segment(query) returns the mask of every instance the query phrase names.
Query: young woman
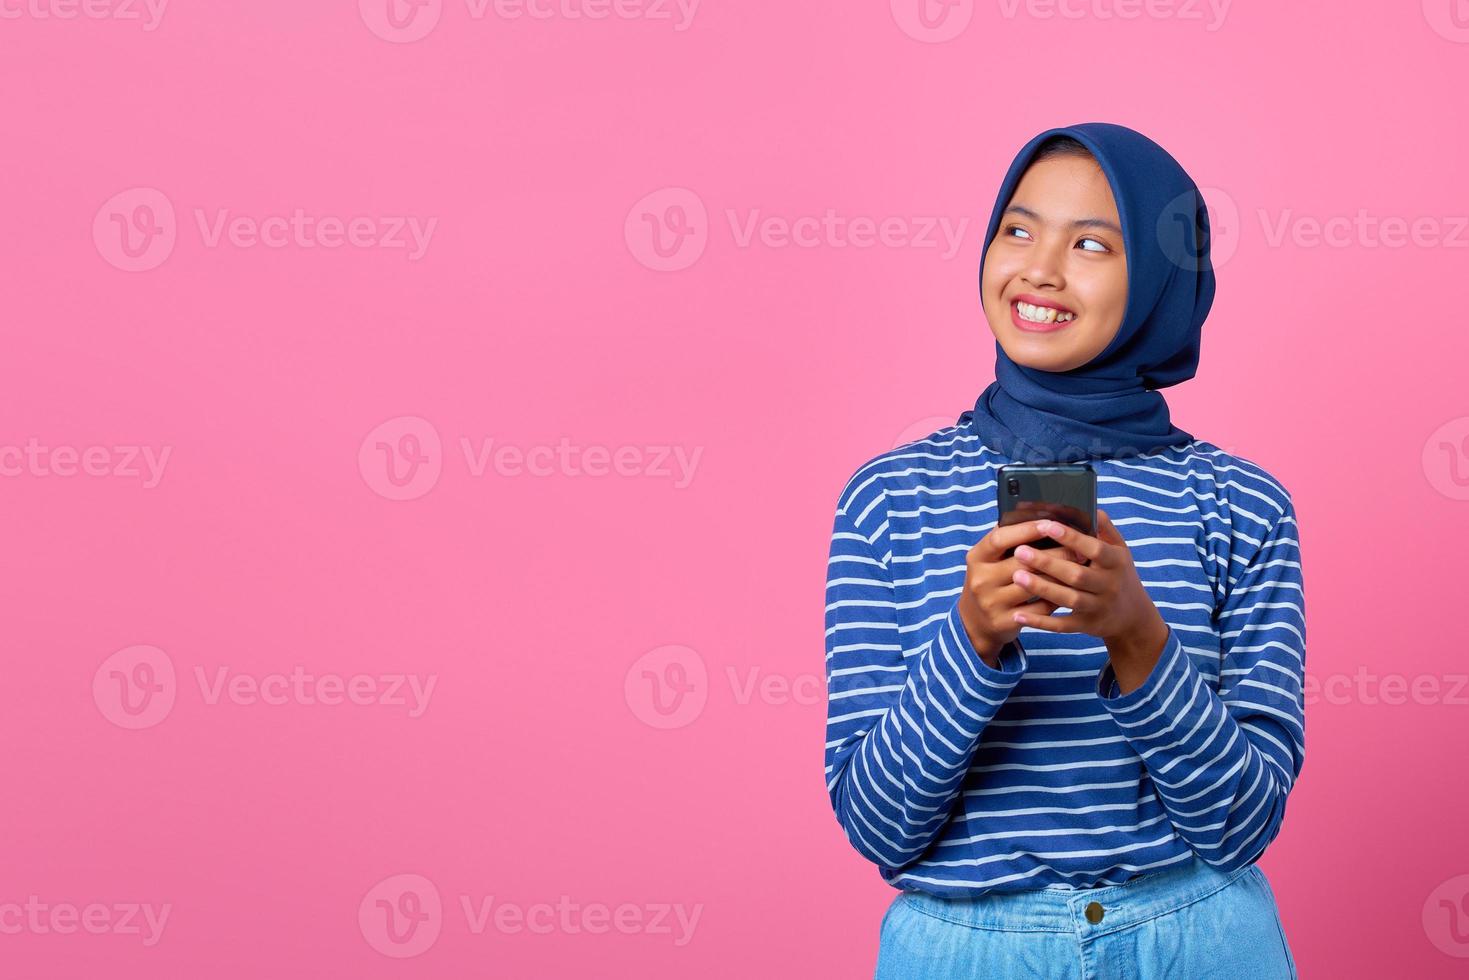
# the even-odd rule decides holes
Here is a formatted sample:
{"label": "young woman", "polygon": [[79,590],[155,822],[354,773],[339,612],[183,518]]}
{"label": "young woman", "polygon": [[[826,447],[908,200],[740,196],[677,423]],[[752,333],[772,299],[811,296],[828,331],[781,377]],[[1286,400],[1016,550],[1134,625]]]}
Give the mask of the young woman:
{"label": "young woman", "polygon": [[[1255,862],[1278,833],[1304,757],[1304,598],[1295,510],[1290,493],[1264,468],[1177,428],[1159,390],[1194,376],[1214,285],[1205,206],[1193,181],[1162,147],[1125,126],[1091,123],[1045,131],[1020,150],[1004,180],[986,234],[980,277],[984,314],[997,341],[995,380],[953,425],[876,458],[859,468],[838,495],[826,593],[827,783],[835,813],[851,844],[899,891],[881,922],[877,978],[1015,977],[1295,977],[1296,970],[1269,884]],[[1097,534],[1039,520],[997,527],[996,467],[1007,462],[1052,463],[1087,460],[1098,474]],[[1047,535],[1062,547],[1027,547]]]}

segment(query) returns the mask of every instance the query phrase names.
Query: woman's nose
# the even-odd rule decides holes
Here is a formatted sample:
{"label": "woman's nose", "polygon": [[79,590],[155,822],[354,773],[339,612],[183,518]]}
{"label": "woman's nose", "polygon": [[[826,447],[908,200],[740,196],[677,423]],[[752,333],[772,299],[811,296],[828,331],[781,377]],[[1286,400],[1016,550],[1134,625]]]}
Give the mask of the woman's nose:
{"label": "woman's nose", "polygon": [[1049,285],[1049,287],[1061,287],[1063,281],[1062,266],[1065,262],[1065,242],[1058,238],[1053,238],[1048,241],[1036,242],[1036,247],[1030,249],[1030,263],[1025,271],[1025,280],[1032,285]]}
{"label": "woman's nose", "polygon": [[1063,282],[1062,264],[1063,260],[1063,245],[1059,243],[1052,244],[1039,244],[1030,252],[1030,261],[1025,277],[1034,286],[1046,285],[1061,286]]}

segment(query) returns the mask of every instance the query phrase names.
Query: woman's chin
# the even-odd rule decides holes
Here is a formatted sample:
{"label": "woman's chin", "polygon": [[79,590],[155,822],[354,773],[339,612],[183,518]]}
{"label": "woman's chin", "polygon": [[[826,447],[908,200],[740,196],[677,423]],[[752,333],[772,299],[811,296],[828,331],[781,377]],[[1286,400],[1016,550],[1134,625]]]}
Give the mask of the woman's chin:
{"label": "woman's chin", "polygon": [[1044,342],[1026,341],[1022,339],[1001,346],[1009,359],[1018,365],[1037,370],[1056,372],[1068,370],[1075,365],[1069,351],[1046,347]]}

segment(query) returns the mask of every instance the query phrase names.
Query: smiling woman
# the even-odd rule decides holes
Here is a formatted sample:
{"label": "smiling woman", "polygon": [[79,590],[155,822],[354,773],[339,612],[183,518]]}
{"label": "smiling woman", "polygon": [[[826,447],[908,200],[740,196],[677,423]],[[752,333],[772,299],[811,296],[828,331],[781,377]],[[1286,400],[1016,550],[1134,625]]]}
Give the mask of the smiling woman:
{"label": "smiling woman", "polygon": [[1106,177],[1088,150],[1076,140],[1062,137],[1046,144],[1021,180],[985,256],[981,288],[984,311],[997,340],[1015,360],[1049,371],[1065,371],[1089,363],[1111,342],[1121,324],[1127,298],[1127,266],[1120,217]]}
{"label": "smiling woman", "polygon": [[[1177,428],[1159,389],[1192,377],[1214,289],[1205,206],[1192,180],[1164,149],[1130,128],[1094,123],[1043,132],[1021,150],[1002,184],[986,236],[980,279],[985,318],[996,340],[996,379],[955,423],[861,465],[840,492],[831,539],[826,598],[827,789],[847,839],[899,892],[881,923],[878,978],[988,976],[1291,977],[1296,969],[1268,883],[1256,863],[1281,830],[1287,799],[1304,763],[1304,595],[1295,507],[1289,491],[1264,468]],[[1044,520],[998,526],[997,470],[1006,464],[1084,461],[1097,472],[1096,536]],[[1048,536],[1061,548],[1027,547]]]}

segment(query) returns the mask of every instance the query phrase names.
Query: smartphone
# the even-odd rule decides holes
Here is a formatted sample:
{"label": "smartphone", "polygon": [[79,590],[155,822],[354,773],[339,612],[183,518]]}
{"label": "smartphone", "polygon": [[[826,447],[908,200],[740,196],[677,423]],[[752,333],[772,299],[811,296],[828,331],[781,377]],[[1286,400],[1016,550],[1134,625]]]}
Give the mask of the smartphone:
{"label": "smartphone", "polygon": [[[1054,519],[1072,526],[1089,535],[1096,535],[1097,485],[1096,472],[1087,462],[1051,465],[1023,464],[1004,464],[997,469],[998,525],[1007,525],[1042,519]],[[1052,548],[1062,546],[1054,538],[1042,537],[1027,544],[1036,548]],[[1013,556],[1013,548],[1004,553],[1006,558]]]}

